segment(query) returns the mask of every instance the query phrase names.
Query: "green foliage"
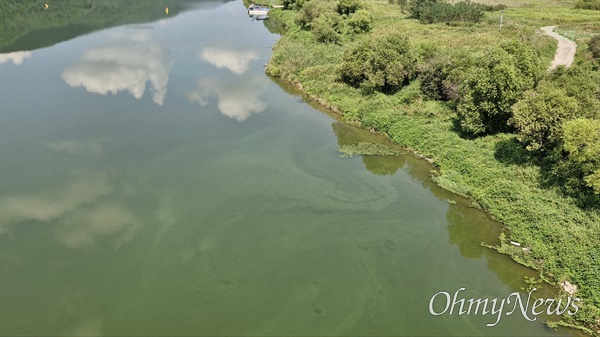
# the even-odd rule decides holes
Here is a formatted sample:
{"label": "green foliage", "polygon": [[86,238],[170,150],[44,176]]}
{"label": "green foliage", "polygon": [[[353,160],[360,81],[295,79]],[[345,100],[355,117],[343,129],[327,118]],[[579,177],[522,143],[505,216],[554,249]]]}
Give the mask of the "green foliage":
{"label": "green foliage", "polygon": [[576,4],[575,8],[582,9],[600,10],[600,0],[578,0],[577,4]]}
{"label": "green foliage", "polygon": [[522,99],[513,106],[513,116],[509,123],[515,126],[518,132],[517,139],[524,144],[529,151],[548,151],[555,147],[562,133],[562,123],[576,116],[578,107],[577,102],[574,98],[568,97],[565,91],[554,86],[551,83],[543,82],[534,90],[527,91]]}
{"label": "green foliage", "polygon": [[326,0],[313,0],[305,3],[303,7],[299,10],[298,14],[295,19],[295,23],[301,27],[305,29],[310,29],[313,23],[320,17],[324,15],[335,14],[335,9],[334,4]]}
{"label": "green foliage", "polygon": [[339,73],[342,81],[356,87],[362,87],[368,91],[377,90],[386,93],[393,93],[409,82],[414,77],[416,70],[416,58],[408,39],[400,34],[391,34],[374,38],[358,43],[347,49],[344,55],[339,69]]}
{"label": "green foliage", "polygon": [[600,119],[600,71],[595,71],[587,66],[576,65],[569,68],[559,67],[551,74],[550,79],[555,85],[565,90],[568,96],[575,98],[579,105],[579,116],[594,119]]}
{"label": "green foliage", "polygon": [[[371,28],[372,16],[370,12],[364,9],[359,9],[355,11],[350,9],[360,5],[358,1],[351,2],[347,1],[343,1],[337,4],[327,0],[313,0],[305,3],[298,13],[294,20],[295,24],[306,30],[311,30],[316,41],[324,43],[340,43],[342,39],[342,35],[346,33],[351,34],[358,34],[368,32]],[[344,11],[350,11],[349,15],[345,13],[341,16],[338,12],[343,3]]]}
{"label": "green foliage", "polygon": [[445,2],[441,2],[428,0],[416,1],[411,7],[411,13],[413,17],[424,23],[440,23],[463,22],[467,22],[476,23],[480,21],[484,12],[490,8],[483,5],[469,2],[470,1],[463,1],[453,4]]}
{"label": "green foliage", "polygon": [[362,0],[338,0],[337,6],[337,10],[339,14],[344,14],[349,15],[364,7],[361,1]]}
{"label": "green foliage", "polygon": [[306,2],[310,1],[308,0],[283,0],[282,3],[285,9],[300,10]]}
{"label": "green foliage", "polygon": [[588,43],[588,48],[594,58],[600,58],[600,35],[596,35],[592,37]]}
{"label": "green foliage", "polygon": [[313,22],[311,31],[316,40],[323,43],[338,43],[341,39],[340,34],[332,27],[336,26],[339,21],[339,17],[335,15],[322,15],[314,22]]}
{"label": "green foliage", "polygon": [[491,5],[487,7],[487,11],[491,11],[489,12],[496,11],[501,11],[506,9],[507,7],[506,5],[502,4],[498,4],[494,5]]}
{"label": "green foliage", "polygon": [[568,154],[568,159],[577,165],[583,175],[583,180],[589,188],[593,190],[596,195],[600,195],[600,120],[580,119],[576,119],[566,122],[564,125],[563,145],[564,149]]}
{"label": "green foliage", "polygon": [[427,8],[432,6],[437,3],[438,3],[438,0],[411,0],[409,3],[409,12],[411,13],[411,17],[418,19],[420,19],[423,13]]}
{"label": "green foliage", "polygon": [[469,70],[470,75],[465,84],[461,89],[461,99],[458,105],[458,118],[461,129],[469,135],[480,135],[506,131],[511,131],[507,123],[512,116],[511,108],[521,97],[524,91],[533,88],[544,71],[538,55],[531,46],[513,39],[512,41],[502,44],[501,49],[490,49],[482,56],[477,59],[474,69]]}
{"label": "green foliage", "polygon": [[357,34],[367,32],[371,30],[371,25],[373,18],[370,12],[361,8],[354,13],[349,16],[347,21],[347,25],[349,32]]}
{"label": "green foliage", "polygon": [[470,75],[465,84],[461,89],[462,97],[457,107],[458,119],[461,129],[469,135],[479,135],[495,133],[509,130],[507,123],[512,115],[511,107],[521,98],[524,91],[533,88],[533,80],[520,71],[513,57],[503,49],[496,48],[487,50],[484,55],[477,59],[475,68],[470,71]]}
{"label": "green foliage", "polygon": [[467,72],[466,68],[469,60],[465,59],[459,60],[453,57],[449,57],[442,54],[438,54],[428,60],[426,63],[422,64],[419,70],[419,76],[421,86],[421,90],[429,99],[459,102],[460,95],[459,88],[459,84]]}
{"label": "green foliage", "polygon": [[[530,44],[513,39],[513,40],[502,44],[501,47],[503,49],[511,55],[514,64],[521,74],[525,77],[527,81],[532,81],[534,86],[537,85],[538,80],[542,77],[546,70],[542,63],[539,55]],[[531,83],[527,84],[531,86]]]}

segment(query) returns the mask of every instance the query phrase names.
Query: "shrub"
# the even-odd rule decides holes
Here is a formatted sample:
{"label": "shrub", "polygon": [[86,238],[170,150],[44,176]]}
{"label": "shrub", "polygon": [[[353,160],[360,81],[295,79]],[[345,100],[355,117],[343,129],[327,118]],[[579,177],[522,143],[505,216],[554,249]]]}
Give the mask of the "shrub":
{"label": "shrub", "polygon": [[411,0],[409,3],[409,11],[412,17],[416,19],[420,19],[422,13],[427,7],[431,7],[433,5],[437,3],[437,0]]}
{"label": "shrub", "polygon": [[513,106],[513,116],[509,122],[515,126],[518,132],[517,139],[525,145],[527,150],[532,151],[548,151],[555,147],[562,133],[562,123],[567,120],[574,118],[577,114],[578,105],[576,100],[572,97],[568,97],[565,91],[556,87],[548,82],[543,82],[534,90],[527,91],[522,99]]}
{"label": "shrub", "polygon": [[461,21],[462,22],[467,22],[478,23],[483,16],[483,12],[490,8],[480,4],[477,4],[464,1],[454,4],[429,0],[420,0],[415,3],[413,7],[411,7],[411,13],[413,17],[424,23],[448,23]]}
{"label": "shrub", "polygon": [[566,91],[567,95],[576,99],[579,105],[579,117],[595,119],[600,119],[600,71],[594,71],[588,67],[576,65],[569,68],[559,67],[551,74],[551,79],[555,85]]}
{"label": "shrub", "polygon": [[600,10],[600,0],[578,0],[577,4],[576,4],[575,8],[582,9]]}
{"label": "shrub", "polygon": [[501,11],[507,9],[507,6],[503,4],[499,4],[495,5],[491,5],[487,7],[487,11]]}
{"label": "shrub", "polygon": [[370,12],[364,9],[360,9],[354,13],[349,16],[347,20],[347,25],[349,32],[357,34],[370,31],[371,29],[371,25],[373,18]]}
{"label": "shrub", "polygon": [[416,58],[408,39],[398,34],[388,34],[383,36],[370,39],[355,45],[347,49],[344,53],[339,71],[341,80],[346,83],[356,87],[361,87],[367,90],[378,90],[384,93],[391,93],[395,92],[410,81],[414,76],[416,72]]}
{"label": "shrub", "polygon": [[424,65],[420,71],[419,74],[421,90],[428,98],[435,100],[442,100],[447,101],[453,99],[449,86],[451,83],[449,80],[450,74],[455,66],[453,61],[449,59],[435,59]]}
{"label": "shrub", "polygon": [[322,15],[312,24],[312,28],[311,30],[316,40],[323,43],[337,43],[341,40],[340,36],[333,27],[335,26],[334,19],[330,18],[326,15]]}
{"label": "shrub", "polygon": [[337,6],[337,10],[339,14],[344,14],[349,15],[364,7],[363,6],[361,0],[338,0]]}
{"label": "shrub", "polygon": [[[594,194],[593,201],[597,202],[596,206],[600,206],[600,120],[582,119],[576,119],[564,123],[563,142],[563,147],[567,154],[569,165],[563,165],[563,167],[569,167],[575,169],[569,172],[570,182],[574,189],[580,186],[587,188]],[[578,180],[574,179],[581,178]]]}
{"label": "shrub", "polygon": [[594,35],[590,40],[588,44],[588,48],[592,54],[593,58],[600,58],[600,35]]}
{"label": "shrub", "polygon": [[284,9],[300,10],[303,7],[304,3],[308,0],[283,0],[283,3]]}
{"label": "shrub", "polygon": [[334,5],[326,0],[313,0],[305,3],[303,7],[300,10],[295,20],[296,24],[305,29],[310,29],[313,23],[322,15],[335,14],[335,9]]}

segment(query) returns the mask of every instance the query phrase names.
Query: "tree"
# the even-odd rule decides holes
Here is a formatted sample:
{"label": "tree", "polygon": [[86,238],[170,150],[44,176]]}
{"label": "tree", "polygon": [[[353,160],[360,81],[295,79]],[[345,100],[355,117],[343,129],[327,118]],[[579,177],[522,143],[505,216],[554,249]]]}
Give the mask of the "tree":
{"label": "tree", "polygon": [[555,147],[562,133],[562,123],[576,116],[578,108],[577,102],[573,97],[568,97],[565,91],[554,86],[548,82],[542,82],[536,89],[525,92],[524,97],[513,106],[513,116],[509,122],[518,130],[517,139],[525,145],[527,150],[532,151],[547,151]]}
{"label": "tree", "polygon": [[526,84],[528,86],[535,86],[546,72],[546,68],[542,63],[538,53],[531,45],[516,40],[512,40],[501,45],[501,48],[511,55],[515,66],[525,78],[526,81],[532,81]]}
{"label": "tree", "polygon": [[587,186],[593,190],[596,195],[600,195],[600,120],[584,119],[575,119],[564,123],[563,146],[564,150],[568,153],[569,160],[578,165],[583,175],[583,180]]}
{"label": "tree", "polygon": [[469,135],[481,135],[511,130],[507,124],[512,114],[512,107],[522,96],[524,91],[533,88],[533,80],[521,72],[513,58],[508,52],[502,49],[489,49],[475,61],[475,68],[471,70],[466,82],[461,88],[461,99],[457,107],[458,119],[461,129]]}

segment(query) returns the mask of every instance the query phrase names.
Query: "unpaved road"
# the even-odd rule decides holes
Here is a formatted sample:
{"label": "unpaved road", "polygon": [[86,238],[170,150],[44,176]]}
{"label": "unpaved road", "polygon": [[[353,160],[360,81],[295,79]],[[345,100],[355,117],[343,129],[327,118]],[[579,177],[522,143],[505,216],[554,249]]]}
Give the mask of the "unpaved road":
{"label": "unpaved road", "polygon": [[564,65],[567,67],[571,66],[573,62],[577,46],[576,43],[552,31],[558,26],[548,26],[546,27],[541,27],[541,30],[545,32],[548,35],[558,40],[558,46],[555,55],[554,59],[552,62],[550,69],[553,69],[560,65]]}

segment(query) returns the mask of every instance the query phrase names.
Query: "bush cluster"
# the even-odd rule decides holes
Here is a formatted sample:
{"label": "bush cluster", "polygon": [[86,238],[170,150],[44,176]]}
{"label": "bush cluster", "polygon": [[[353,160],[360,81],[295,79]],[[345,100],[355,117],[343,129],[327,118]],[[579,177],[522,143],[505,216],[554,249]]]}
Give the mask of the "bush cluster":
{"label": "bush cluster", "polygon": [[355,45],[347,49],[343,56],[342,62],[339,69],[339,74],[342,81],[350,85],[362,88],[368,91],[376,90],[385,93],[393,93],[397,91],[415,77],[416,73],[416,56],[408,39],[404,36],[397,34],[390,34],[374,38]]}
{"label": "bush cluster", "polygon": [[600,10],[600,0],[578,0],[578,1],[575,7],[579,9],[585,9],[596,10]]}
{"label": "bush cluster", "polygon": [[440,23],[465,22],[476,23],[480,21],[483,16],[484,11],[490,10],[494,7],[473,3],[467,1],[463,1],[453,4],[436,0],[414,0],[410,6],[410,11],[413,17],[424,23]]}
{"label": "bush cluster", "polygon": [[466,135],[477,136],[502,132],[515,132],[517,139],[527,151],[540,161],[547,171],[547,183],[558,186],[567,194],[576,198],[582,206],[600,207],[600,156],[594,157],[600,150],[600,135],[585,137],[580,135],[586,132],[596,132],[600,116],[600,73],[589,66],[560,67],[548,75],[541,65],[539,56],[529,45],[516,41],[504,44],[501,48],[491,48],[475,60],[474,64],[462,70],[448,61],[434,64],[421,73],[423,92],[434,99],[450,99],[446,94],[449,81],[457,70],[467,75],[459,90],[457,101],[457,120],[460,131]]}
{"label": "bush cluster", "polygon": [[600,73],[587,67],[576,66],[568,69],[560,68],[553,72],[547,80],[525,94],[523,99],[513,106],[514,115],[511,121],[517,129],[517,137],[527,149],[538,157],[548,169],[551,178],[549,182],[561,187],[563,191],[579,200],[582,206],[600,207]]}
{"label": "bush cluster", "polygon": [[325,0],[285,0],[289,2],[284,3],[285,8],[295,9],[299,11],[295,19],[295,23],[305,30],[310,30],[317,41],[324,43],[340,43],[344,34],[358,34],[370,31],[373,18],[371,14],[368,10],[364,9],[364,5],[361,0],[339,0],[336,2]]}

